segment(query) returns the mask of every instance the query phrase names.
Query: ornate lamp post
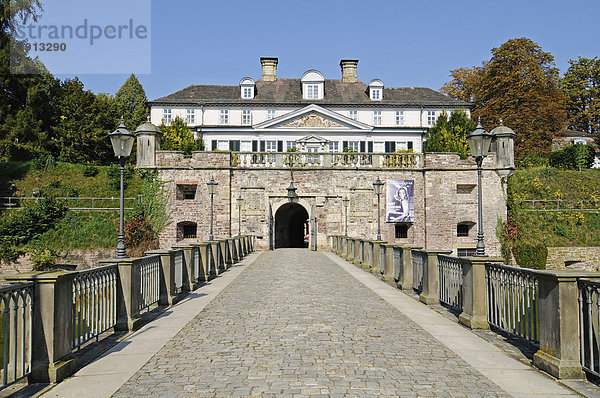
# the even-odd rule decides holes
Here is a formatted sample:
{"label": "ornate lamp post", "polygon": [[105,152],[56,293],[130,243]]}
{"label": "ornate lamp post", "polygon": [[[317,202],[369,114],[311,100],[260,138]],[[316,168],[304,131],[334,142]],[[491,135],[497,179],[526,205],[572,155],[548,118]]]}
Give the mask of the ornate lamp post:
{"label": "ornate lamp post", "polygon": [[345,210],[345,236],[348,237],[348,210],[349,202],[350,200],[346,197],[343,198],[345,199],[342,199],[343,206]]}
{"label": "ornate lamp post", "polygon": [[211,216],[210,227],[209,240],[212,241],[214,240],[213,228],[214,206],[213,207],[214,202],[215,201],[213,201],[216,188],[218,184],[214,179],[214,177],[211,177],[211,180],[207,183],[208,189],[210,195],[211,203]]}
{"label": "ornate lamp post", "polygon": [[120,123],[116,130],[108,134],[111,140],[115,156],[119,159],[120,169],[120,212],[119,229],[117,249],[117,258],[127,258],[126,252],[124,233],[124,171],[126,159],[130,156],[135,138],[134,134],[128,131],[125,127],[122,116]]}
{"label": "ornate lamp post", "polygon": [[481,185],[482,175],[482,165],[483,159],[487,156],[493,135],[483,128],[479,119],[476,129],[468,136],[468,140],[471,153],[471,156],[475,158],[477,164],[478,178],[478,228],[476,252],[476,256],[481,257],[485,256],[485,249],[483,229],[482,210],[482,189]]}
{"label": "ornate lamp post", "polygon": [[373,184],[375,192],[377,196],[377,225],[378,227],[376,240],[381,241],[380,217],[380,198],[383,188],[384,182],[381,181],[379,177],[377,177],[377,179]]}
{"label": "ornate lamp post", "polygon": [[238,235],[241,236],[241,210],[242,204],[244,199],[241,197],[241,193],[238,198],[235,200],[237,200],[238,210],[238,218],[239,216],[238,223]]}

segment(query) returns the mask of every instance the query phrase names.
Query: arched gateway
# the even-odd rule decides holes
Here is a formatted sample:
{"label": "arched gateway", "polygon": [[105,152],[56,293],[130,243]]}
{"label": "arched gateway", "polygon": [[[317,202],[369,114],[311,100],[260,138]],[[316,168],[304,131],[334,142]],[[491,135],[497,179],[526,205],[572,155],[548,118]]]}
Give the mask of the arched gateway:
{"label": "arched gateway", "polygon": [[275,215],[275,248],[304,248],[308,247],[308,242],[304,240],[309,231],[308,224],[309,215],[306,209],[301,205],[297,203],[286,203],[278,208]]}

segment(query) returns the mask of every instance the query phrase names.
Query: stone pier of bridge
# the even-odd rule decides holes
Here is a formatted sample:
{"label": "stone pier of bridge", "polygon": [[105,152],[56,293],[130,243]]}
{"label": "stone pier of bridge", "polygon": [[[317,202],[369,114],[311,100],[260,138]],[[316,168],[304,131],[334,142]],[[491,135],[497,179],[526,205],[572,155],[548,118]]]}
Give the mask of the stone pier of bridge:
{"label": "stone pier of bridge", "polygon": [[556,397],[579,396],[574,391],[524,362],[517,360],[483,338],[372,275],[329,253],[311,251],[307,249],[279,249],[271,252],[254,253],[168,310],[158,319],[146,325],[70,378],[46,392],[45,397],[208,397],[279,396],[382,397],[402,396],[413,397]]}

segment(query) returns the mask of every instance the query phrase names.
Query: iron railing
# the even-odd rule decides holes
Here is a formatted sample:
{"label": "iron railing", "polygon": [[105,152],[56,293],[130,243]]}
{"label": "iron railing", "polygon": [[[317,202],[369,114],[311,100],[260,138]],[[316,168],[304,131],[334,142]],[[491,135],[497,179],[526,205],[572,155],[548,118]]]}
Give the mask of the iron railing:
{"label": "iron railing", "polygon": [[490,325],[507,333],[524,339],[535,345],[539,345],[538,292],[538,280],[535,271],[512,266],[493,264],[486,264],[486,291],[488,303],[488,321]]}
{"label": "iron railing", "polygon": [[385,246],[380,244],[379,247],[380,252],[379,256],[379,271],[382,275],[385,273],[386,253],[386,248]]}
{"label": "iron railing", "polygon": [[459,311],[461,311],[463,306],[463,294],[462,290],[463,286],[463,260],[457,257],[439,254],[438,257],[439,281],[439,296],[440,302],[447,305],[452,309]]}
{"label": "iron railing", "polygon": [[581,366],[585,371],[594,375],[600,378],[600,362],[599,364],[600,344],[599,340],[600,320],[599,316],[600,304],[600,280],[582,279],[578,279],[579,322],[580,354]]}
{"label": "iron railing", "polygon": [[[119,210],[119,198],[109,197],[57,197],[56,199],[64,201],[67,206],[70,210]],[[44,197],[24,197],[7,196],[3,197],[0,197],[0,209],[22,209],[28,206],[35,204],[37,201],[45,199]],[[128,210],[132,210],[136,202],[140,202],[144,199],[142,195],[139,194],[137,198],[130,197],[125,199],[125,205],[124,209]]]}
{"label": "iron railing", "polygon": [[31,371],[33,320],[33,282],[27,282],[7,286],[0,288],[1,303],[0,308],[2,316],[3,335],[1,340],[2,346],[2,388],[6,387],[28,376]]}
{"label": "iron railing", "polygon": [[177,290],[182,289],[183,285],[184,258],[183,250],[180,249],[175,252],[174,259],[174,277],[175,287]]}
{"label": "iron railing", "polygon": [[158,302],[160,294],[160,266],[161,264],[159,255],[143,257],[137,265],[135,270],[139,279],[139,284],[140,288],[139,292],[138,311],[141,311]]}
{"label": "iron railing", "polygon": [[73,337],[71,347],[73,349],[79,348],[88,341],[98,337],[103,333],[114,327],[116,323],[116,304],[118,271],[116,263],[96,268],[79,272],[72,282],[73,297],[72,306]]}
{"label": "iron railing", "polygon": [[393,278],[397,283],[400,279],[401,274],[403,266],[403,252],[402,248],[397,246],[393,246]]}
{"label": "iron railing", "polygon": [[413,277],[413,289],[418,293],[422,292],[423,285],[424,269],[427,264],[427,253],[423,251],[412,249],[411,252],[412,257]]}
{"label": "iron railing", "polygon": [[592,199],[582,199],[576,200],[568,199],[546,199],[542,200],[534,199],[521,199],[512,201],[516,207],[523,211],[539,212],[578,211],[596,211],[600,210],[600,200]]}
{"label": "iron railing", "polygon": [[198,280],[200,276],[200,270],[201,258],[200,249],[196,246],[192,248],[191,253],[192,274],[193,281],[198,281]]}

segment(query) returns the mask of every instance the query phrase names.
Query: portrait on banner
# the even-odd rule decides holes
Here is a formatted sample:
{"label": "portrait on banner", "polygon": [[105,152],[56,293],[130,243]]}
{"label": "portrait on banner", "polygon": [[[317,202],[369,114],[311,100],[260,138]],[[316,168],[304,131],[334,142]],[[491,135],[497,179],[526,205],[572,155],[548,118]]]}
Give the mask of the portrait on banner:
{"label": "portrait on banner", "polygon": [[386,215],[386,222],[414,222],[414,180],[387,180],[387,192]]}

